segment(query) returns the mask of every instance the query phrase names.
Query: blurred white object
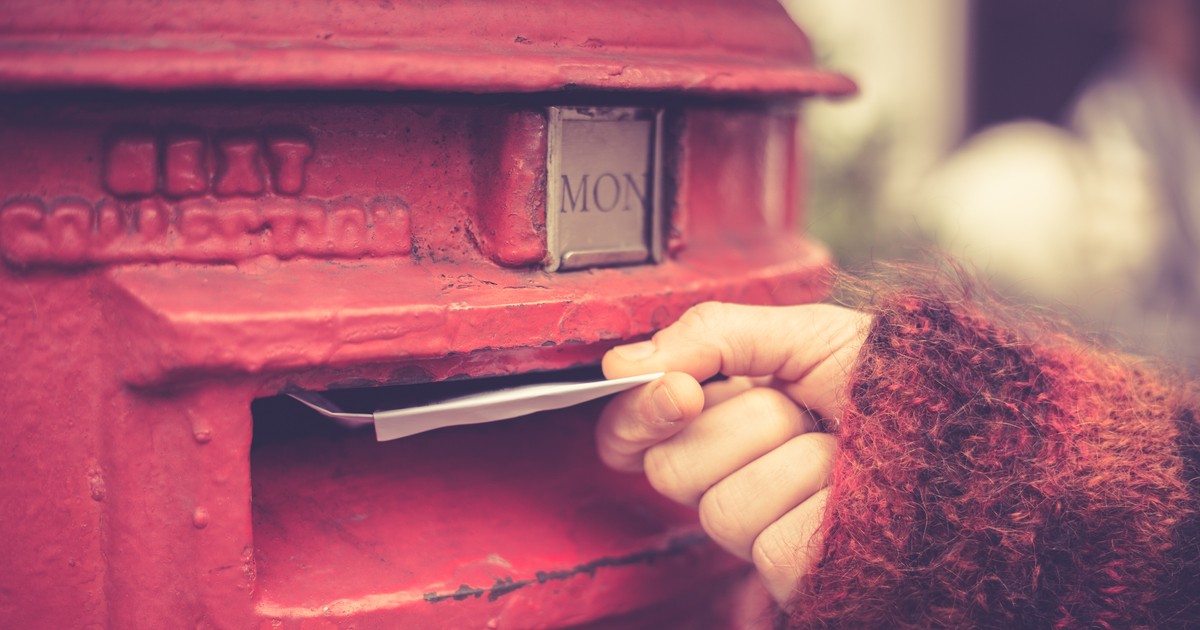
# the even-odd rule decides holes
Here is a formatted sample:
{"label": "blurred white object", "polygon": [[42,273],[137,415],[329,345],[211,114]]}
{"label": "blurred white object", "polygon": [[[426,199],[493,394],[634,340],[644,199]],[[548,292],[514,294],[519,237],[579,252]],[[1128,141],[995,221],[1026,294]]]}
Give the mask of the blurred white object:
{"label": "blurred white object", "polygon": [[995,126],[973,137],[928,179],[917,202],[924,228],[944,250],[968,260],[984,272],[1016,286],[1043,301],[1078,303],[1101,283],[1113,299],[1130,299],[1143,285],[1158,244],[1154,228],[1156,196],[1149,180],[1149,165],[1135,152],[1113,152],[1109,160],[1120,158],[1121,168],[1101,167],[1084,142],[1068,131],[1042,122],[1024,121]]}
{"label": "blurred white object", "polygon": [[1042,301],[1070,305],[1089,322],[1114,331],[1144,349],[1200,367],[1200,102],[1197,98],[1194,63],[1197,50],[1195,19],[1170,12],[1194,10],[1179,0],[1150,0],[1131,4],[1131,48],[1084,86],[1068,115],[1069,130],[1031,121],[998,125],[975,136],[927,180],[916,203],[919,219],[939,246]]}
{"label": "blurred white object", "polygon": [[[805,104],[805,140],[811,165],[809,214],[816,222],[815,233],[830,243],[843,256],[863,260],[879,245],[889,255],[898,230],[907,227],[902,213],[922,178],[961,141],[966,125],[969,3],[935,0],[781,0],[784,7],[812,40],[819,64],[846,72],[859,84],[859,93],[847,100],[810,99]],[[862,224],[849,226],[849,234],[820,232],[829,228],[827,214],[848,211],[861,215]],[[844,198],[868,208],[844,208]],[[845,174],[852,174],[858,179],[848,183]]]}
{"label": "blurred white object", "polygon": [[1097,177],[1095,184],[1103,191],[1106,183],[1118,179],[1130,179],[1134,171],[1147,191],[1146,199],[1122,200],[1118,191],[1109,191],[1109,203],[1147,202],[1146,219],[1152,230],[1156,253],[1149,261],[1155,269],[1148,277],[1144,298],[1153,305],[1194,310],[1200,306],[1200,184],[1200,106],[1191,87],[1154,60],[1136,53],[1120,60],[1083,91],[1069,119],[1084,141]]}
{"label": "blurred white object", "polygon": [[[927,180],[916,202],[922,227],[943,250],[968,261],[988,275],[1017,286],[1043,300],[1062,300],[1091,276],[1090,269],[1099,264],[1088,259],[1094,254],[1109,258],[1086,245],[1082,219],[1086,213],[1085,183],[1089,178],[1086,158],[1076,137],[1061,129],[1041,122],[1026,121],[995,126],[973,137]],[[1132,230],[1121,247],[1109,246],[1100,250],[1144,250],[1148,244]],[[1140,224],[1136,221],[1128,221],[1130,227]]]}

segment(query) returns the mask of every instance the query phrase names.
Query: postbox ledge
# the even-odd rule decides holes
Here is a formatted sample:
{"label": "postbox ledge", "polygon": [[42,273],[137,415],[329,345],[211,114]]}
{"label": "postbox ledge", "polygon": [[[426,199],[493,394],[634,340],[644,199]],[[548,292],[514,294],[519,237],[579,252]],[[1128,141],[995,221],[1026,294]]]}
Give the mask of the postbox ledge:
{"label": "postbox ledge", "polygon": [[440,92],[479,93],[556,91],[576,87],[653,91],[684,90],[716,94],[839,94],[854,90],[849,78],[814,67],[810,42],[775,0],[652,2],[623,0],[600,3],[563,3],[555,0],[331,3],[320,0],[297,0],[284,9],[261,3],[165,3],[148,0],[90,3],[82,11],[39,0],[9,0],[5,37],[0,38],[0,90],[97,87],[144,90],[229,88],[257,90],[308,89],[430,90]]}
{"label": "postbox ledge", "polygon": [[[671,58],[639,63],[606,57],[588,57],[565,61],[562,57],[525,55],[516,62],[498,63],[491,57],[370,50],[290,51],[254,50],[257,66],[244,67],[242,51],[198,54],[187,51],[165,51],[150,61],[136,51],[94,50],[82,55],[77,51],[47,51],[34,54],[36,71],[28,54],[0,50],[0,81],[9,89],[34,90],[67,86],[137,90],[195,89],[425,91],[471,93],[536,93],[582,88],[647,92],[686,92],[715,96],[846,96],[858,89],[847,75],[794,64]],[[187,72],[199,65],[204,72]]]}
{"label": "postbox ledge", "polygon": [[[668,324],[694,303],[710,300],[765,304],[789,304],[818,300],[827,292],[831,259],[826,249],[800,236],[766,239],[758,246],[723,252],[719,260],[691,254],[656,265],[556,273],[518,271],[483,265],[465,270],[461,265],[431,263],[417,267],[386,260],[365,260],[353,267],[333,266],[321,261],[298,260],[248,273],[243,269],[197,265],[139,265],[115,267],[104,272],[115,291],[111,307],[141,325],[126,327],[128,352],[123,377],[130,385],[150,387],[201,374],[244,374],[430,359],[483,352],[607,344],[643,335]],[[566,367],[556,362],[539,369]]]}

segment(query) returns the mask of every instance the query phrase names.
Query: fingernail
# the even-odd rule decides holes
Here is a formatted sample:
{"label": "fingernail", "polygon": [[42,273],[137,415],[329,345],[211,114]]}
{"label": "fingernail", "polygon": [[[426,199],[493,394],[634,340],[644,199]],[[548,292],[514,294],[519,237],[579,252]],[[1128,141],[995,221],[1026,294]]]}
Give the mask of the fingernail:
{"label": "fingernail", "polygon": [[652,394],[652,399],[655,411],[659,419],[664,422],[673,422],[682,418],[682,413],[677,404],[668,387],[662,384],[658,384]]}
{"label": "fingernail", "polygon": [[632,344],[614,347],[613,351],[623,359],[631,361],[637,361],[647,358],[655,352],[656,348],[653,341],[649,340]]}

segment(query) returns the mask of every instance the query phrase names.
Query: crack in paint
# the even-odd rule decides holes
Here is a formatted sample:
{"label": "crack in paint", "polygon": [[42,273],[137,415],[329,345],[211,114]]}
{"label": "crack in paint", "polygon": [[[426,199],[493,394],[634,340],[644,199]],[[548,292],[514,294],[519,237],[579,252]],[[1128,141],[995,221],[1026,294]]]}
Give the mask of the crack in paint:
{"label": "crack in paint", "polygon": [[529,579],[517,581],[510,575],[502,579],[497,577],[495,584],[490,587],[475,587],[465,584],[461,585],[455,592],[446,594],[426,593],[422,597],[428,602],[434,603],[450,599],[458,601],[462,601],[472,597],[478,598],[486,593],[488,602],[492,602],[504,595],[534,583],[537,580]]}
{"label": "crack in paint", "polygon": [[583,573],[594,578],[597,570],[601,568],[624,566],[643,563],[651,566],[658,558],[677,555],[690,548],[708,541],[708,536],[698,533],[669,540],[664,548],[641,551],[629,555],[617,557],[603,557],[590,562],[578,565],[571,569],[548,571],[537,571],[534,578],[528,579],[516,580],[511,576],[497,579],[491,587],[475,587],[463,583],[456,591],[449,593],[428,592],[423,595],[424,600],[430,603],[437,603],[450,599],[462,601],[473,597],[477,599],[486,594],[488,602],[493,602],[503,596],[527,586],[558,580],[565,580]]}

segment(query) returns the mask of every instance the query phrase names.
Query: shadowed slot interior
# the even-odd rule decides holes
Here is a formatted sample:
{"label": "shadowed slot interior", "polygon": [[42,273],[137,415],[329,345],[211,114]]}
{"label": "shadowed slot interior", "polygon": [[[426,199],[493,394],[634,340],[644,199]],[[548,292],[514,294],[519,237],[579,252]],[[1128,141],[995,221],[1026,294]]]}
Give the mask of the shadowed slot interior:
{"label": "shadowed slot interior", "polygon": [[[343,388],[321,391],[321,395],[347,412],[366,413],[382,410],[408,408],[479,393],[533,384],[594,381],[604,378],[598,365],[577,368],[494,377],[449,380],[437,382],[390,386]],[[251,406],[254,425],[252,449],[272,444],[310,437],[330,437],[348,432],[371,430],[370,426],[351,428],[343,426],[286,395],[255,399]]]}

